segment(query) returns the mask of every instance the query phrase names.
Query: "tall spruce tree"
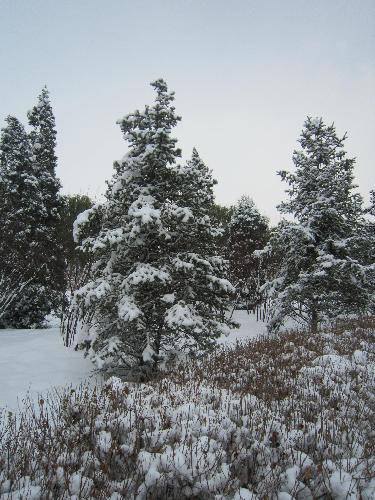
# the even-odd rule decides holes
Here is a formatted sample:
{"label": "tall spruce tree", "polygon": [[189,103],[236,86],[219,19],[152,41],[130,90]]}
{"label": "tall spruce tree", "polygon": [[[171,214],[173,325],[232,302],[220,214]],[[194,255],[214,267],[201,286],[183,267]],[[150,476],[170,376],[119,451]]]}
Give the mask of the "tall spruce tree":
{"label": "tall spruce tree", "polygon": [[28,113],[29,124],[33,127],[29,135],[32,152],[31,160],[38,179],[39,190],[43,199],[44,210],[43,217],[39,222],[40,226],[46,227],[40,242],[42,270],[38,275],[38,279],[44,290],[44,298],[47,310],[53,309],[57,311],[63,302],[66,285],[65,280],[65,264],[63,250],[59,235],[62,202],[59,196],[60,183],[56,176],[57,158],[55,153],[56,143],[56,135],[55,120],[47,88],[43,88],[37,103]]}
{"label": "tall spruce tree", "polygon": [[182,152],[176,146],[177,140],[171,136],[172,130],[180,119],[175,113],[173,92],[168,92],[166,83],[161,79],[151,83],[157,94],[154,104],[124,117],[119,123],[130,148],[123,160],[114,164],[115,172],[106,194],[106,202],[81,214],[75,223],[76,237],[83,249],[92,253],[94,261],[92,280],[76,292],[75,299],[82,316],[90,317],[91,332],[86,340],[90,343],[92,356],[103,369],[144,365],[157,358],[163,350],[174,348],[203,348],[212,345],[214,339],[233,325],[224,315],[233,287],[225,278],[226,262],[214,253],[214,242],[218,232],[212,225],[209,215],[213,202],[212,187],[214,183],[210,173],[195,150],[190,161],[183,167],[176,163]]}
{"label": "tall spruce tree", "polygon": [[287,317],[309,323],[311,331],[315,332],[320,322],[344,314],[352,313],[357,314],[365,313],[371,308],[374,273],[367,237],[363,233],[364,224],[362,198],[355,190],[353,169],[356,160],[347,157],[343,147],[346,136],[338,137],[334,125],[326,126],[321,118],[315,119],[307,118],[299,141],[302,149],[293,153],[294,173],[283,171],[278,174],[291,186],[287,191],[290,199],[279,206],[281,213],[293,216],[294,222],[281,221],[264,252],[270,252],[279,256],[281,265],[275,278],[264,287],[273,298],[273,306],[270,328],[277,329]]}
{"label": "tall spruce tree", "polygon": [[10,116],[6,120],[6,127],[2,129],[0,144],[0,220],[1,228],[0,249],[1,271],[4,280],[14,291],[18,290],[11,308],[7,309],[2,319],[2,324],[17,327],[29,327],[40,322],[48,311],[41,297],[45,291],[37,278],[45,263],[40,257],[43,251],[42,243],[46,227],[41,223],[45,218],[45,209],[42,196],[39,188],[38,177],[33,167],[30,144],[24,128],[17,118]]}
{"label": "tall spruce tree", "polygon": [[264,273],[262,267],[262,261],[254,257],[254,251],[262,249],[266,244],[268,236],[268,221],[266,217],[262,216],[252,200],[247,196],[242,196],[234,208],[229,225],[229,251],[230,273],[231,280],[236,286],[238,298],[241,302],[245,303],[248,308],[259,303],[260,299],[260,287],[264,281]]}

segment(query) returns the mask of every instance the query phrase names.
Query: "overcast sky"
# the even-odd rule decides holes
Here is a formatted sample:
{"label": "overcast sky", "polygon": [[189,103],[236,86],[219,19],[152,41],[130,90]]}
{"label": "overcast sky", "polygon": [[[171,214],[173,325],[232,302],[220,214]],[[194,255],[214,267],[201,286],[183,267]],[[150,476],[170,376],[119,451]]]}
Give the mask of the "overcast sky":
{"label": "overcast sky", "polygon": [[11,113],[26,123],[26,111],[33,105],[40,90],[46,84],[50,90],[58,131],[58,173],[65,192],[99,195],[105,191],[105,180],[112,175],[112,163],[127,151],[116,119],[152,101],[151,81],[162,76],[176,93],[176,108],[183,120],[176,130],[185,159],[195,145],[218,181],[217,202],[231,205],[243,194],[250,195],[261,210],[275,222],[279,219],[275,206],[283,199],[285,187],[276,174],[276,170],[292,168],[291,156],[306,115],[321,116],[328,122],[335,122],[339,134],[348,131],[347,150],[357,158],[356,177],[363,195],[375,187],[374,139],[375,135],[375,0],[369,0],[269,0],[43,0],[0,0],[0,121]]}

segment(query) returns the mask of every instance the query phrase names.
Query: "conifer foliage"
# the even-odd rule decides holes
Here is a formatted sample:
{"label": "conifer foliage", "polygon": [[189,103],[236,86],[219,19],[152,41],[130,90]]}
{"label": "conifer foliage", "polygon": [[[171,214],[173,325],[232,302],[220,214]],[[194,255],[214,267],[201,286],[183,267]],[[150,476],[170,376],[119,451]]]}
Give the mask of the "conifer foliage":
{"label": "conifer foliage", "polygon": [[[38,300],[41,290],[36,275],[36,270],[40,269],[43,264],[39,259],[42,252],[42,236],[46,229],[41,223],[45,217],[45,209],[38,182],[38,178],[33,166],[29,141],[23,125],[15,117],[7,116],[6,125],[2,130],[0,145],[0,219],[2,234],[0,240],[1,273],[3,282],[13,295],[12,304],[8,304],[7,311],[4,311],[2,322],[14,326],[26,327],[39,322],[41,312],[42,316],[47,312],[43,305],[42,300]],[[34,300],[32,306],[30,302],[32,296]],[[14,294],[17,288],[19,293]]]}
{"label": "conifer foliage", "polygon": [[65,195],[61,197],[62,207],[59,226],[59,241],[62,243],[65,263],[65,271],[67,292],[69,296],[86,281],[91,267],[89,253],[84,253],[78,249],[73,237],[72,230],[73,224],[79,214],[93,206],[93,201],[86,195],[77,194],[75,195]]}
{"label": "conifer foliage", "polygon": [[47,89],[43,89],[36,105],[28,114],[32,131],[28,135],[22,125],[15,117],[8,117],[2,133],[0,145],[1,158],[0,163],[0,220],[2,228],[0,247],[2,263],[1,273],[2,281],[8,290],[12,290],[12,306],[7,299],[7,311],[3,314],[2,323],[9,326],[26,328],[42,324],[45,317],[52,309],[57,311],[63,300],[65,290],[64,273],[64,261],[58,232],[60,201],[58,193],[60,186],[55,173],[57,159],[55,155],[56,137],[55,122]]}
{"label": "conifer foliage", "polygon": [[368,209],[368,213],[370,213],[374,218],[375,216],[375,190],[372,190],[370,193],[370,206]]}
{"label": "conifer foliage", "polygon": [[32,150],[32,160],[44,206],[44,218],[40,221],[40,225],[46,228],[41,238],[42,254],[40,258],[42,265],[43,272],[39,274],[39,279],[45,290],[44,300],[50,310],[54,308],[55,312],[61,305],[64,299],[65,285],[65,265],[62,245],[59,236],[59,228],[62,206],[62,202],[59,195],[60,183],[56,176],[57,158],[55,153],[56,143],[56,133],[55,120],[47,88],[43,88],[37,103],[28,113],[29,124],[33,127],[29,136]]}
{"label": "conifer foliage", "polygon": [[229,262],[229,226],[233,211],[233,206],[229,206],[221,205],[216,202],[212,207],[210,214],[215,225],[216,225],[221,229],[221,234],[217,240],[217,246],[219,254],[224,256]]}
{"label": "conifer foliage", "polygon": [[226,262],[214,253],[214,242],[219,232],[212,224],[209,215],[213,202],[212,188],[214,183],[210,173],[195,150],[190,161],[181,167],[177,162],[181,155],[176,139],[172,137],[172,130],[180,119],[173,108],[174,93],[168,91],[166,83],[161,79],[151,83],[156,93],[155,103],[124,117],[118,122],[130,149],[121,162],[114,163],[115,172],[107,191],[105,203],[94,207],[80,215],[75,224],[75,235],[83,250],[93,253],[93,278],[75,293],[75,303],[82,316],[90,319],[89,335],[85,340],[90,344],[93,357],[103,369],[124,368],[136,365],[152,365],[162,352],[169,349],[207,347],[233,324],[224,315],[233,286],[225,279]]}
{"label": "conifer foliage", "polygon": [[261,215],[254,202],[247,196],[242,196],[234,208],[229,225],[229,256],[231,281],[235,284],[240,301],[244,302],[248,306],[255,306],[260,300],[260,287],[263,283],[264,279],[264,271],[262,268],[262,261],[254,257],[254,251],[259,250],[264,247],[267,241],[268,233],[268,221],[265,217]]}
{"label": "conifer foliage", "polygon": [[266,284],[265,288],[274,299],[270,329],[277,329],[288,316],[308,323],[312,331],[316,331],[321,321],[350,313],[360,314],[368,312],[373,300],[374,267],[371,263],[368,236],[362,232],[364,226],[362,198],[355,190],[353,171],[355,160],[347,157],[343,147],[346,136],[338,137],[334,125],[326,126],[321,118],[307,118],[299,141],[302,149],[293,153],[294,172],[280,171],[281,178],[290,186],[287,192],[290,199],[280,205],[279,211],[294,217],[294,222],[282,221],[273,235],[269,244],[263,252],[278,255],[281,265],[275,278]]}

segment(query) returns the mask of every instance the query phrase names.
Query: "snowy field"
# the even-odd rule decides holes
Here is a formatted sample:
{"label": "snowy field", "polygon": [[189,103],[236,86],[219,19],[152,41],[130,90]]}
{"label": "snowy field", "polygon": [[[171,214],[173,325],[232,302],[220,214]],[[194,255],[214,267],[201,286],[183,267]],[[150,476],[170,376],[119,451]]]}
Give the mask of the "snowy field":
{"label": "snowy field", "polygon": [[76,385],[89,377],[93,367],[92,363],[88,359],[84,359],[82,353],[64,347],[58,327],[38,330],[0,330],[0,407],[6,407],[14,411],[18,406],[18,402],[24,398],[27,392],[34,398],[40,393],[52,388],[68,384]]}
{"label": "snowy field", "polygon": [[[83,353],[64,348],[58,327],[45,329],[35,330],[0,330],[0,407],[6,407],[11,410],[15,410],[28,392],[34,399],[39,394],[56,387],[60,387],[64,385],[78,385],[85,380],[95,377],[92,363],[87,359],[83,358]],[[241,325],[240,329],[234,331],[227,337],[220,338],[218,343],[223,344],[234,343],[238,341],[244,341],[266,332],[265,323],[257,322],[255,316],[247,314],[246,311],[236,311],[234,317]]]}

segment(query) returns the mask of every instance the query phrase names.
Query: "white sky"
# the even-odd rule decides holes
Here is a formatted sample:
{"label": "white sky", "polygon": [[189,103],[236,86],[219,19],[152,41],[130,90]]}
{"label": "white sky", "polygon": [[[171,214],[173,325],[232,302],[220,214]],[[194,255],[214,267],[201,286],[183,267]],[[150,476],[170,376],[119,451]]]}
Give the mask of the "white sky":
{"label": "white sky", "polygon": [[375,188],[374,147],[375,124],[375,0],[273,0],[139,0],[135,1],[121,0],[0,0],[0,121],[12,113],[26,123],[26,111],[33,105],[40,90],[46,83],[50,91],[58,129],[59,176],[67,193],[79,192],[97,196],[105,191],[105,181],[112,175],[112,163],[126,152],[126,145],[115,122],[118,118],[152,101],[152,90],[147,83],[159,77],[166,78],[171,90],[176,90],[176,110],[184,118],[176,130],[185,159],[195,146],[218,180],[217,201],[224,204],[234,203],[242,194],[250,195],[261,210],[275,222],[279,219],[275,206],[283,199],[285,187],[276,174],[276,170],[292,168],[291,156],[306,115],[321,116],[328,122],[335,121],[339,134],[348,131],[347,150],[357,158],[356,175],[361,192],[366,196],[369,190]]}

